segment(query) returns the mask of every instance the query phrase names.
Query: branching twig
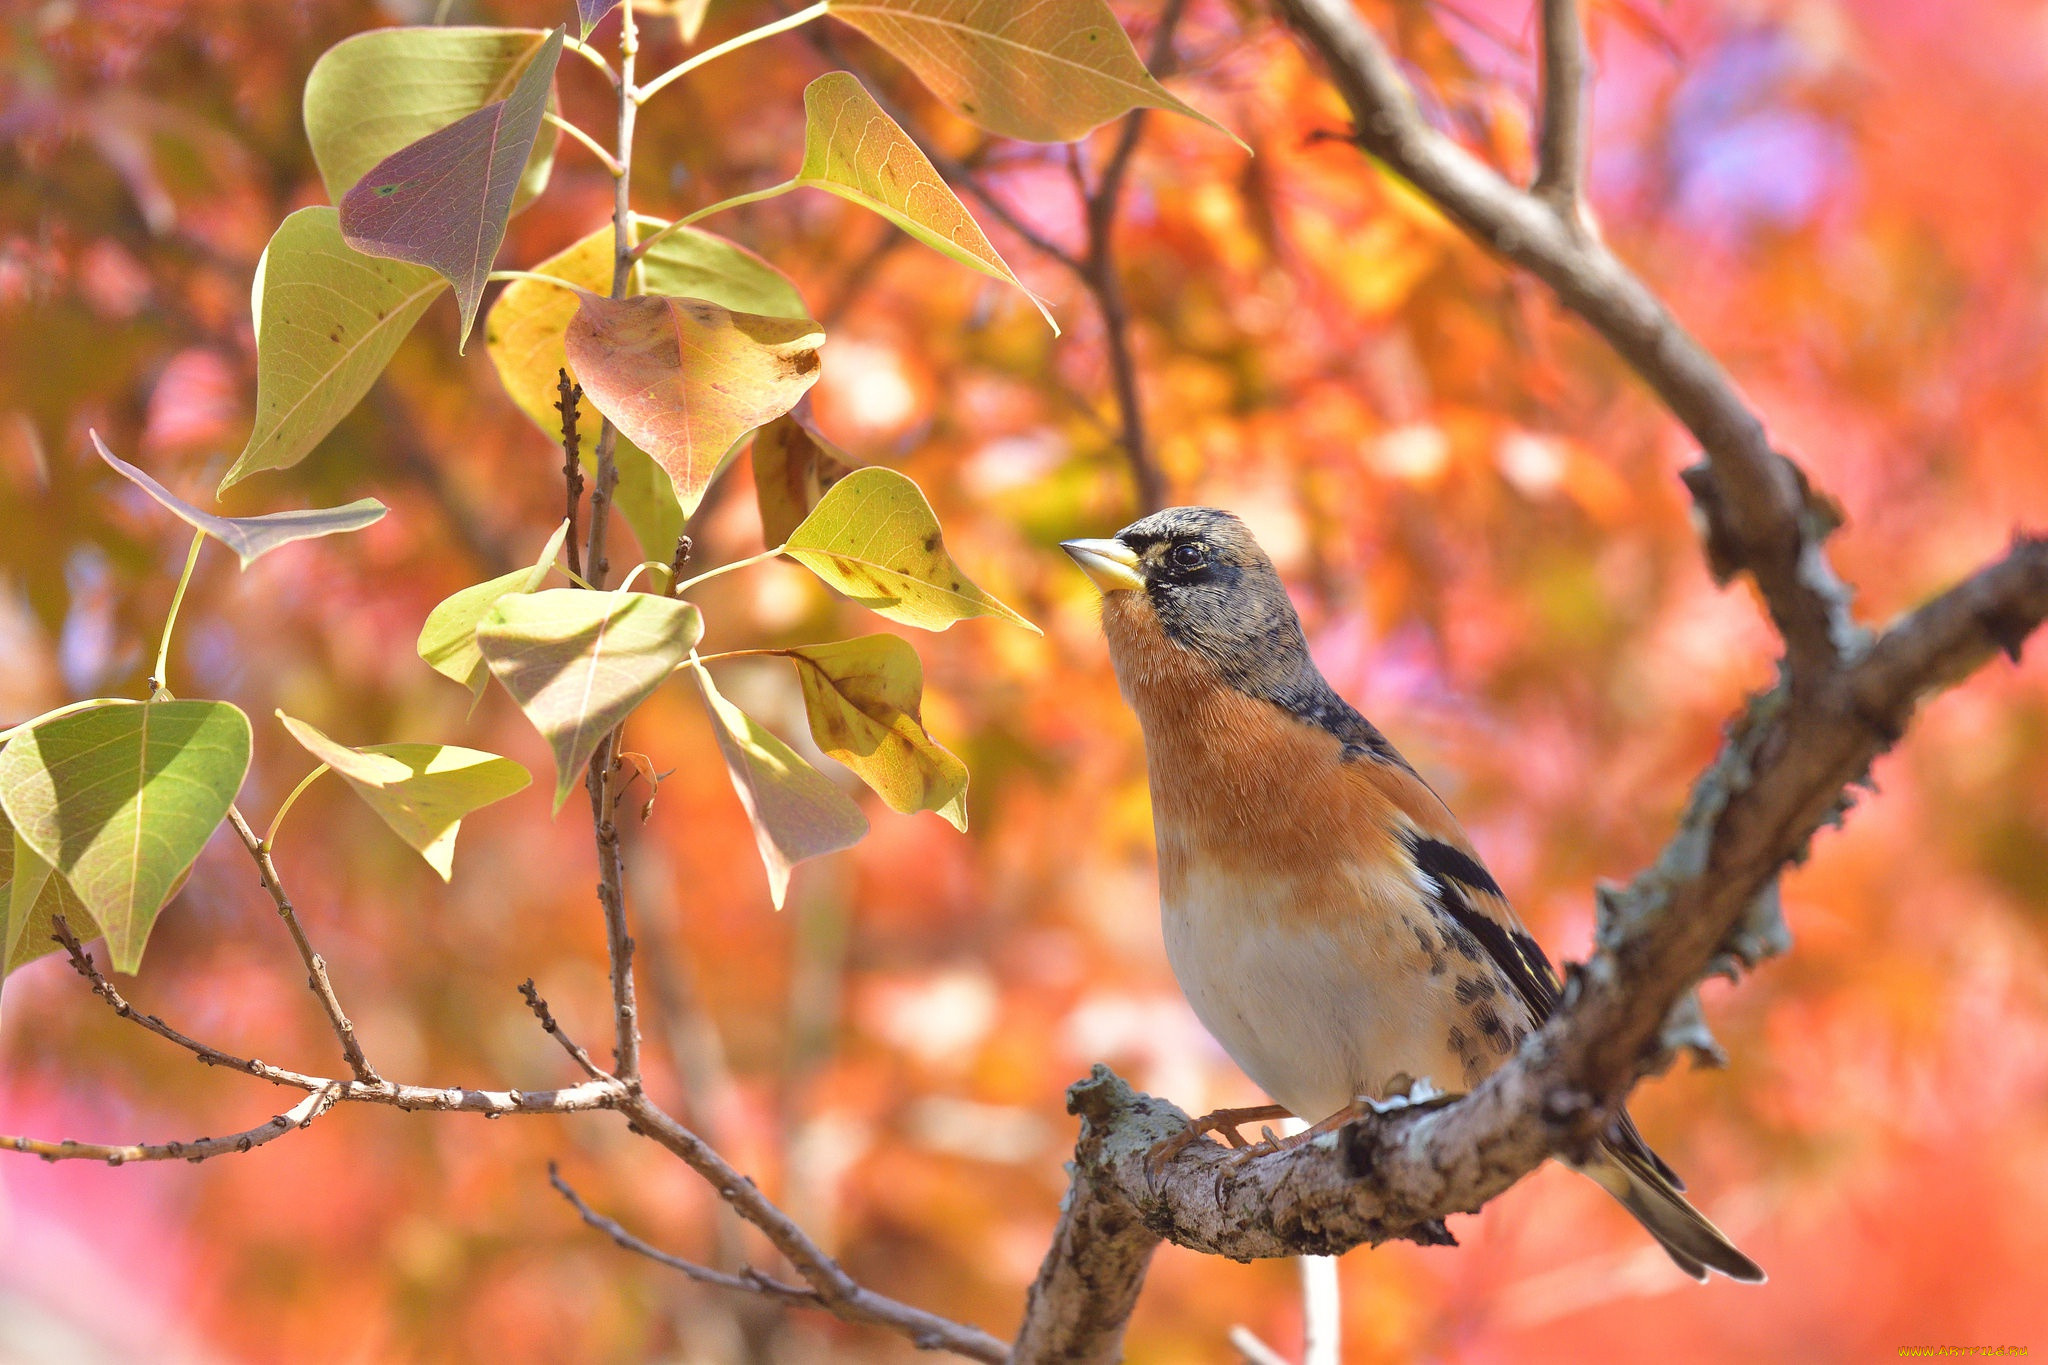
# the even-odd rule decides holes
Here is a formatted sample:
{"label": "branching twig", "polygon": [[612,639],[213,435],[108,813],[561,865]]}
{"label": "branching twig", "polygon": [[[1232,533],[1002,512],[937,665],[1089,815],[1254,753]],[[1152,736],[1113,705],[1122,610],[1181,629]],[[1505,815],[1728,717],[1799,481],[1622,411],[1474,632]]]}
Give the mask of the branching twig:
{"label": "branching twig", "polygon": [[202,1063],[249,1075],[275,1085],[310,1092],[333,1088],[338,1102],[373,1103],[411,1111],[475,1112],[496,1115],[519,1113],[567,1113],[614,1107],[618,1091],[616,1083],[593,1083],[567,1089],[542,1091],[492,1090],[401,1084],[386,1080],[371,1084],[305,1074],[250,1058],[239,1057],[192,1038],[153,1015],[136,1010],[106,978],[59,915],[53,918],[54,938],[66,949],[71,966],[117,1015],[192,1053]]}
{"label": "branching twig", "polygon": [[308,973],[308,985],[326,1013],[356,1081],[374,1086],[382,1080],[367,1058],[356,1037],[354,1027],[336,995],[323,957],[315,950],[298,919],[279,878],[268,847],[255,833],[236,807],[230,806],[228,820],[259,870],[262,885],[273,901],[279,916],[289,930]]}
{"label": "branching twig", "polygon": [[817,1294],[821,1306],[844,1320],[883,1327],[907,1336],[921,1348],[946,1350],[978,1360],[1001,1362],[1009,1359],[1008,1347],[988,1334],[887,1298],[859,1284],[748,1178],[731,1166],[724,1157],[640,1093],[633,1093],[618,1106],[635,1128],[680,1158],[712,1186],[739,1215],[761,1231]]}
{"label": "branching twig", "polygon": [[1389,52],[1347,0],[1276,0],[1277,9],[1323,59],[1354,118],[1355,141],[1422,192],[1479,243],[1537,275],[1606,339],[1698,439],[1708,458],[1712,496],[1702,501],[1720,568],[1743,567],[1751,571],[1788,649],[1796,688],[1821,675],[1860,644],[1848,612],[1848,593],[1819,552],[1819,540],[1831,523],[1825,505],[1816,505],[1797,469],[1773,450],[1761,422],[1742,400],[1719,365],[1612,251],[1538,199],[1514,186],[1450,138],[1427,125]]}
{"label": "branching twig", "polygon": [[586,1224],[607,1236],[622,1248],[675,1270],[700,1283],[742,1292],[760,1294],[796,1305],[823,1308],[824,1304],[815,1290],[773,1279],[750,1268],[734,1273],[727,1273],[674,1256],[635,1236],[614,1220],[596,1212],[560,1175],[557,1166],[551,1162],[549,1166],[549,1182],[576,1210]]}

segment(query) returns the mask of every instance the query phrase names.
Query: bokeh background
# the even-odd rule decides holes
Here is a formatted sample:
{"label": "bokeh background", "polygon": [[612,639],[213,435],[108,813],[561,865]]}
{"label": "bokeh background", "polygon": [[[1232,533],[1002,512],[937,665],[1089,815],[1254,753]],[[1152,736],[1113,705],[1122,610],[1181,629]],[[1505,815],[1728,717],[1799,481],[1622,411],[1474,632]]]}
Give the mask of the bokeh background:
{"label": "bokeh background", "polygon": [[[636,717],[629,745],[674,771],[630,843],[656,1087],[877,1288],[1008,1335],[1053,1222],[1071,1130],[1061,1090],[1098,1059],[1192,1111],[1257,1097],[1187,1012],[1161,955],[1140,736],[1114,691],[1088,587],[1053,542],[1113,530],[1133,512],[1096,313],[1072,277],[990,223],[991,236],[1067,327],[1055,341],[1026,303],[829,197],[793,195],[714,222],[791,272],[831,332],[815,414],[837,441],[924,484],[967,571],[1045,626],[1043,639],[984,621],[923,637],[929,726],[973,768],[970,832],[881,810],[859,849],[804,869],[777,915],[703,718],[678,687]],[[1152,117],[1119,229],[1149,424],[1174,497],[1239,510],[1284,567],[1326,671],[1443,790],[1554,957],[1586,952],[1594,886],[1650,859],[1733,707],[1771,676],[1774,642],[1748,590],[1708,581],[1678,477],[1690,443],[1598,340],[1339,142],[1334,97],[1259,6],[1196,0],[1179,35],[1177,90],[1245,136],[1256,158],[1192,121]],[[1797,952],[1707,1003],[1733,1063],[1645,1085],[1635,1111],[1709,1212],[1770,1270],[1768,1287],[1692,1286],[1593,1187],[1551,1167],[1455,1228],[1460,1250],[1364,1249],[1342,1259],[1346,1361],[1865,1361],[1919,1343],[2048,1345],[2048,648],[1932,704],[1850,817],[1784,885]],[[2048,10],[2034,0],[1594,0],[1593,200],[1604,232],[1726,363],[1775,436],[1848,511],[1834,550],[1871,620],[1899,612],[2048,517]],[[253,406],[250,274],[272,226],[321,192],[298,122],[299,86],[318,53],[351,31],[425,16],[399,0],[8,0],[0,60],[0,720],[141,685],[187,536],[86,454],[85,427],[196,498],[242,444]],[[686,1170],[606,1117],[505,1121],[344,1108],[305,1133],[236,1159],[124,1169],[0,1160],[0,1361],[884,1361],[915,1354],[900,1341],[696,1289],[583,1229],[543,1179],[556,1158],[592,1200],[664,1246],[710,1261],[759,1254]],[[548,761],[496,690],[479,707],[412,656],[416,628],[442,595],[531,556],[560,515],[559,454],[503,398],[481,346],[456,357],[452,306],[438,302],[364,405],[301,467],[238,488],[240,512],[377,495],[394,513],[369,533],[294,547],[244,574],[210,554],[186,606],[173,678],[260,718],[245,806],[265,816],[310,763],[266,717],[280,705],[346,742],[442,739]],[[548,821],[543,784],[467,822],[449,889],[334,782],[296,811],[278,860],[381,1069],[416,1082],[547,1087],[567,1073],[513,991],[530,974],[588,1042],[606,1032],[602,942],[585,821]],[[56,960],[10,979],[0,1034],[0,1130],[113,1142],[188,1137],[260,1122],[277,1094],[203,1068],[115,1018]],[[288,943],[239,850],[218,839],[162,922],[132,998],[221,1046],[318,1071],[338,1064]],[[651,105],[639,146],[641,208],[674,212],[783,177],[796,159],[802,83],[828,66],[799,33],[719,61]],[[1426,85],[1429,113],[1515,175],[1529,164],[1533,20],[1527,0],[1374,0],[1368,11]],[[1294,1267],[1232,1264],[1164,1248],[1129,1335],[1135,1362],[1229,1361],[1235,1323],[1292,1353],[1302,1331]],[[1076,245],[1083,230],[1059,150],[980,142],[881,53],[840,30],[848,59],[1045,234]],[[712,648],[822,639],[881,627],[788,565],[729,576],[705,593]],[[501,264],[528,265],[605,220],[609,179],[565,141],[551,192],[515,222]],[[744,462],[700,519],[702,563],[760,548]],[[729,693],[792,737],[804,730],[787,671],[728,667]],[[461,0],[456,19],[553,25],[567,2]],[[594,73],[565,62],[561,98],[586,127],[606,126]],[[718,0],[710,39],[773,17],[770,6]],[[673,24],[651,20],[647,65],[675,59]],[[1142,47],[1157,8],[1118,5]]]}

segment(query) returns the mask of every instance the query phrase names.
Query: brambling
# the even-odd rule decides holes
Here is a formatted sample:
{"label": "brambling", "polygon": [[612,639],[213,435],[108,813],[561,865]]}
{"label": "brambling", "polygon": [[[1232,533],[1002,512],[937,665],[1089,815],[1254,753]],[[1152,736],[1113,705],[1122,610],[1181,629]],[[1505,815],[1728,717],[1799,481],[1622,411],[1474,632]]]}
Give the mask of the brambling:
{"label": "brambling", "polygon": [[[1242,1146],[1234,1125],[1291,1113],[1326,1131],[1375,1101],[1408,1095],[1424,1079],[1443,1092],[1470,1091],[1556,1009],[1561,984],[1547,957],[1523,927],[1451,812],[1384,735],[1332,689],[1311,659],[1297,614],[1271,562],[1235,515],[1209,508],[1172,508],[1139,520],[1110,539],[1065,541],[1062,546],[1103,592],[1103,624],[1120,689],[1142,723],[1154,811],[1165,946],[1172,968],[1198,1018],[1276,1106],[1217,1112],[1197,1122],[1183,1141],[1217,1130]],[[1688,1275],[1761,1282],[1765,1274],[1681,1196],[1682,1181],[1646,1144],[1624,1111],[1580,1170],[1618,1199]]]}

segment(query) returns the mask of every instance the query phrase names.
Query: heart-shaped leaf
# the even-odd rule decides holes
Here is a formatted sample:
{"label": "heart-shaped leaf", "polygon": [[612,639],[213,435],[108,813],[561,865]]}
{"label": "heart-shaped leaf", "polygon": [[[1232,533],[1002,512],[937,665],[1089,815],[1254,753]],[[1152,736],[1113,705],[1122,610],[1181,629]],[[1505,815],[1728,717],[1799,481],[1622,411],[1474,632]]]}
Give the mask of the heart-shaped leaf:
{"label": "heart-shaped leaf", "polygon": [[123,973],[136,971],[158,912],[226,814],[247,771],[251,740],[249,722],[239,709],[224,701],[176,700],[127,703],[68,714],[16,735],[0,753],[0,806],[24,842],[66,880],[106,937],[114,966]]}
{"label": "heart-shaped leaf", "polygon": [[510,796],[530,785],[530,774],[519,763],[493,754],[454,746],[413,743],[386,744],[351,748],[336,743],[314,727],[278,711],[276,716],[303,748],[342,777],[364,802],[445,880],[451,880],[454,845],[462,818],[475,810]]}
{"label": "heart-shaped leaf", "polygon": [[855,845],[868,831],[868,821],[855,803],[789,747],[720,694],[707,671],[700,666],[694,670],[704,694],[732,783],[750,820],[768,880],[773,906],[782,909],[791,870],[796,863]]}
{"label": "heart-shaped leaf", "polygon": [[252,297],[258,352],[257,417],[248,442],[220,485],[221,492],[252,473],[293,466],[307,456],[368,390],[428,305],[447,286],[441,277],[427,267],[361,254],[343,241],[336,209],[312,206],[292,214],[279,226],[258,263]]}
{"label": "heart-shaped leaf", "polygon": [[[337,203],[374,167],[390,155],[510,95],[549,39],[545,30],[485,27],[435,26],[372,29],[343,40],[327,50],[308,73],[302,102],[306,133],[331,202]],[[540,194],[547,184],[559,135],[551,126],[539,134],[525,165],[511,209],[515,213]]]}
{"label": "heart-shaped leaf", "polygon": [[707,300],[650,295],[616,300],[586,293],[566,333],[566,352],[580,383],[595,406],[667,472],[685,516],[694,511],[710,481],[741,437],[790,409],[817,379],[823,334],[815,322],[732,311]]}
{"label": "heart-shaped leaf", "polygon": [[501,598],[485,613],[475,639],[491,670],[550,745],[558,771],[553,807],[557,812],[599,743],[665,680],[701,638],[702,624],[698,608],[683,601],[631,591],[595,592],[578,589],[556,589]]}
{"label": "heart-shaped leaf", "polygon": [[917,485],[900,473],[879,466],[856,469],[830,489],[786,543],[786,553],[844,594],[888,619],[927,630],[942,631],[958,620],[978,616],[997,616],[1040,634],[1037,627],[968,580],[946,550],[938,521]]}
{"label": "heart-shaped leaf", "polygon": [[145,472],[113,455],[94,430],[88,433],[103,460],[184,522],[224,543],[238,555],[243,569],[271,550],[296,541],[359,530],[383,518],[387,509],[375,499],[363,499],[339,507],[279,512],[235,519],[206,513],[181,500]]}
{"label": "heart-shaped leaf", "polygon": [[500,246],[519,181],[538,134],[564,33],[557,27],[525,68],[509,95],[385,157],[342,197],[340,219],[345,241],[360,251],[430,267],[446,277],[455,288],[461,315],[459,348],[465,348],[488,275]]}
{"label": "heart-shaped leaf", "polygon": [[1058,329],[1042,301],[1023,286],[925,155],[849,72],[832,72],[814,79],[804,90],[805,112],[804,158],[794,184],[822,189],[879,214],[920,241],[961,264],[1022,290],[1057,334]]}
{"label": "heart-shaped leaf", "polygon": [[54,917],[62,915],[72,933],[83,941],[99,934],[89,912],[64,880],[23,841],[0,811],[0,987],[8,974],[24,964],[60,948],[54,937]]}
{"label": "heart-shaped leaf", "polygon": [[568,533],[569,523],[565,518],[532,567],[511,572],[461,590],[449,596],[434,608],[423,625],[416,647],[419,657],[437,672],[468,687],[474,697],[481,696],[490,674],[475,640],[477,626],[493,604],[506,595],[538,591],[549,575]]}
{"label": "heart-shaped leaf", "polygon": [[820,434],[803,414],[801,406],[757,431],[752,444],[752,466],[765,545],[774,546],[786,541],[817,504],[824,493],[859,465]]}
{"label": "heart-shaped leaf", "polygon": [[966,827],[965,796],[969,773],[962,761],[931,738],[921,721],[922,667],[916,650],[906,641],[894,635],[879,634],[837,642],[803,646],[783,651],[797,666],[812,736],[822,751],[850,768],[897,812],[935,811],[963,832]]}
{"label": "heart-shaped leaf", "polygon": [[1039,0],[1023,5],[1008,0],[829,0],[828,12],[854,26],[910,68],[930,91],[965,117],[998,135],[1036,142],[1074,141],[1132,108],[1160,108],[1189,116],[1228,134],[1228,130],[1171,94],[1150,75],[1105,0]]}
{"label": "heart-shaped leaf", "polygon": [[[496,297],[484,319],[486,345],[505,391],[551,442],[559,440],[557,373],[568,364],[564,336],[580,302],[573,291],[524,278],[512,281]],[[728,239],[694,228],[681,228],[659,239],[632,273],[632,291],[704,299],[736,311],[775,317],[806,318],[808,313],[794,285],[765,260]],[[620,479],[613,499],[648,557],[665,558],[672,550],[685,519],[667,474],[630,440],[620,440],[615,453]],[[608,225],[533,267],[533,273],[552,276],[591,293],[608,293],[613,269],[613,231]],[[596,412],[587,399],[579,404],[583,463],[594,471]],[[668,225],[663,219],[634,215],[636,242]]]}

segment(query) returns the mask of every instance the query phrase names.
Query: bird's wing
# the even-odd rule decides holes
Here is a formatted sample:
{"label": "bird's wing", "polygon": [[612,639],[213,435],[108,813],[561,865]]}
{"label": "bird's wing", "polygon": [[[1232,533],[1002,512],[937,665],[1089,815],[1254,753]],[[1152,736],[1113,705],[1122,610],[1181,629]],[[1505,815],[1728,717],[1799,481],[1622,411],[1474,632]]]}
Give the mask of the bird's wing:
{"label": "bird's wing", "polygon": [[[1435,908],[1474,937],[1540,1027],[1556,1010],[1561,993],[1561,979],[1539,944],[1528,934],[1446,803],[1397,755],[1393,761],[1353,760],[1346,764],[1356,780],[1370,783],[1391,810],[1400,849],[1405,851],[1425,884],[1433,888]],[[1609,1139],[1610,1150],[1640,1172],[1653,1173],[1677,1191],[1685,1188],[1678,1176],[1647,1144],[1624,1109],[1618,1116]]]}
{"label": "bird's wing", "polygon": [[1475,937],[1539,1026],[1555,1011],[1561,983],[1548,957],[1521,924],[1496,881],[1486,869],[1454,815],[1432,789],[1404,763],[1367,760],[1346,763],[1354,780],[1370,784],[1390,809],[1398,851],[1405,855],[1433,893],[1436,909]]}

